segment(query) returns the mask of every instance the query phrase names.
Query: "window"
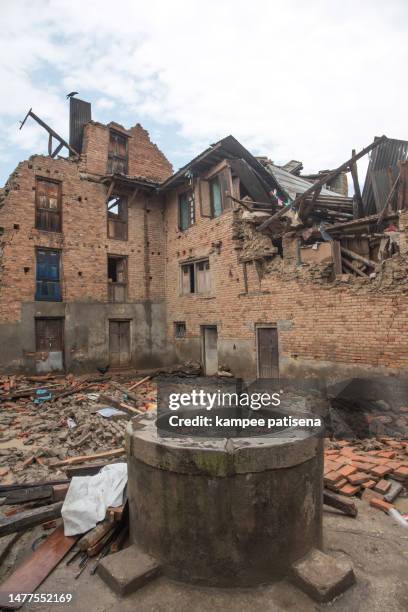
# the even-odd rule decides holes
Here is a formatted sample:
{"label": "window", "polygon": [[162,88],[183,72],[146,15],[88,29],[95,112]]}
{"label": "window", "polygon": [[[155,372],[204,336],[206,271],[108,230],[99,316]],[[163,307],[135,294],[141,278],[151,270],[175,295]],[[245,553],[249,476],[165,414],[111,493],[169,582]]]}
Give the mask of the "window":
{"label": "window", "polygon": [[175,322],[174,325],[174,332],[175,338],[185,338],[186,336],[186,323],[184,322]]}
{"label": "window", "polygon": [[127,136],[114,131],[110,129],[108,157],[107,172],[109,174],[127,174],[128,170],[128,140]]}
{"label": "window", "polygon": [[36,201],[35,227],[40,230],[55,232],[61,232],[62,225],[61,222],[61,183],[41,178],[36,178],[35,203]]}
{"label": "window", "polygon": [[220,181],[219,176],[217,176],[210,181],[210,196],[212,216],[217,217],[221,215],[222,211],[222,195]]}
{"label": "window", "polygon": [[209,260],[202,260],[192,263],[181,265],[181,290],[182,294],[199,293],[203,294],[210,293],[211,287]]}
{"label": "window", "polygon": [[187,229],[195,223],[195,208],[194,197],[193,192],[190,191],[179,194],[179,228],[182,232]]}
{"label": "window", "polygon": [[108,226],[108,237],[113,239],[124,240],[128,240],[128,211],[127,198],[124,196],[116,195],[109,198],[107,204]]}
{"label": "window", "polygon": [[35,300],[52,301],[61,301],[60,266],[60,251],[45,249],[37,249],[36,254],[36,289]]}
{"label": "window", "polygon": [[127,258],[120,256],[112,256],[108,255],[108,298],[109,302],[126,302],[127,294]]}

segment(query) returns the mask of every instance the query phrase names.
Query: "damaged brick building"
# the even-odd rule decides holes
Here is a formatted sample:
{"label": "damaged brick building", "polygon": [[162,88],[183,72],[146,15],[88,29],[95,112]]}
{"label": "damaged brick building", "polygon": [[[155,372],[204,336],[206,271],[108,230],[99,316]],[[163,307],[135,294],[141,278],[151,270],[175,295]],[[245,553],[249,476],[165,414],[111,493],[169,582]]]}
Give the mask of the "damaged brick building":
{"label": "damaged brick building", "polygon": [[[296,160],[279,167],[266,158],[255,158],[232,135],[216,143],[176,173],[140,125],[127,130],[115,123],[104,125],[91,120],[90,104],[71,98],[70,140],[68,144],[44,124],[47,130],[60,144],[46,156],[36,155],[18,165],[0,195],[0,369],[5,372],[41,372],[55,369],[86,370],[105,365],[144,368],[191,359],[201,361],[207,375],[224,368],[246,378],[257,377],[329,375],[408,372],[407,191],[406,143],[380,138],[335,171],[301,176],[302,164]],[[368,152],[372,154],[366,186],[360,194],[355,161]],[[354,198],[348,196],[346,171],[351,173],[355,189]],[[69,151],[68,158],[56,157],[64,145]]]}

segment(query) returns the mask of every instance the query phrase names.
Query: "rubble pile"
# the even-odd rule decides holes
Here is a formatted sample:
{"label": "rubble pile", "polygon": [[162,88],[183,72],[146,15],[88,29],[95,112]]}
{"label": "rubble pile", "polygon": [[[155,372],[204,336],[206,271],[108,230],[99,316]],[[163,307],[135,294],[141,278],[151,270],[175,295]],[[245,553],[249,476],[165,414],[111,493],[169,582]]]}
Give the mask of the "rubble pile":
{"label": "rubble pile", "polygon": [[[125,428],[129,417],[129,410],[125,411],[118,409],[124,398],[124,393],[113,386],[112,382],[101,376],[99,381],[94,376],[92,383],[86,378],[76,378],[69,376],[65,378],[48,376],[33,384],[34,376],[29,381],[23,377],[3,377],[0,381],[0,484],[8,484],[14,482],[29,482],[37,479],[46,480],[49,476],[52,465],[56,460],[102,452],[123,446]],[[155,409],[155,385],[150,381],[146,381],[137,394],[136,409],[141,410]],[[110,419],[97,412],[104,408],[113,408],[117,411]]]}

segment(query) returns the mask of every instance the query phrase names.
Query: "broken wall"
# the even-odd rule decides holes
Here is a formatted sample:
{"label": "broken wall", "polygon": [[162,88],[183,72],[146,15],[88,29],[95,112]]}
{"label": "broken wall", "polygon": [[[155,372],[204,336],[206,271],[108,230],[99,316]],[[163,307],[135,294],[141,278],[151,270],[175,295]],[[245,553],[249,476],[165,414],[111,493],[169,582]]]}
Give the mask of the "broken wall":
{"label": "broken wall", "polygon": [[84,126],[83,152],[82,157],[82,171],[101,176],[108,174],[107,168],[109,141],[109,128],[114,129],[128,136],[128,175],[149,180],[155,182],[162,182],[172,174],[172,166],[160,149],[150,140],[149,134],[139,123],[128,130],[113,122],[107,125],[92,121]]}
{"label": "broken wall", "polygon": [[[408,373],[408,292],[407,277],[401,269],[402,264],[398,255],[387,262],[381,282],[344,275],[334,281],[328,246],[321,245],[311,254],[300,248],[292,235],[283,239],[283,258],[276,254],[267,255],[268,239],[261,238],[252,251],[242,236],[255,230],[240,229],[236,213],[228,211],[214,220],[200,216],[199,193],[196,189],[196,224],[181,233],[177,228],[177,192],[168,193],[166,209],[166,271],[167,331],[169,342],[174,342],[179,359],[200,358],[202,349],[201,325],[217,325],[219,362],[236,374],[250,378],[256,376],[257,368],[256,330],[258,325],[273,325],[278,329],[280,376],[306,377],[324,374],[330,376],[369,375],[375,373]],[[209,255],[213,290],[209,296],[180,295],[180,263]],[[186,322],[186,338],[174,339],[174,324],[177,320]],[[400,228],[407,228],[407,212],[400,217]],[[391,282],[384,282],[390,271]]]}

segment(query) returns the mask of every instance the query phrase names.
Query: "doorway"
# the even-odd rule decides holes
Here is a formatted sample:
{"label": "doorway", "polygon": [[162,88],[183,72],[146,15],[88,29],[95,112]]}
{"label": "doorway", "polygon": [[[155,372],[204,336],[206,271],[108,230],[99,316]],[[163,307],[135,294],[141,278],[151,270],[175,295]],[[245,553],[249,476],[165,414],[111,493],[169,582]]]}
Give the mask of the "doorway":
{"label": "doorway", "polygon": [[202,326],[202,351],[204,371],[205,375],[210,376],[216,374],[218,370],[218,335],[216,326]]}
{"label": "doorway", "polygon": [[257,364],[258,378],[262,378],[275,379],[279,378],[279,359],[278,336],[278,331],[276,327],[270,326],[263,327],[257,327]]}
{"label": "doorway", "polygon": [[122,367],[128,365],[131,359],[130,344],[130,320],[109,320],[109,364],[113,367]]}
{"label": "doorway", "polygon": [[35,325],[36,359],[36,373],[46,373],[56,371],[62,371],[64,368],[63,345],[63,334],[64,330],[62,318],[35,318]]}

